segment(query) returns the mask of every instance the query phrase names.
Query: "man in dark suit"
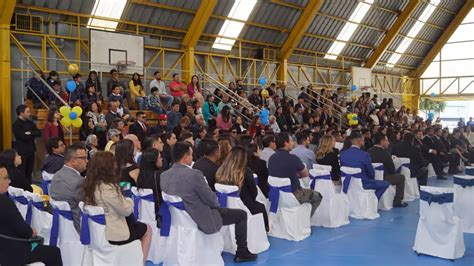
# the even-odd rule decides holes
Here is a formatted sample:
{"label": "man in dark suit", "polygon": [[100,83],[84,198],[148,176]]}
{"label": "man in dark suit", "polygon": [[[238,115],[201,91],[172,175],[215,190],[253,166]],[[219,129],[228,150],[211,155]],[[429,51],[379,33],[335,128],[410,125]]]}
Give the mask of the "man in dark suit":
{"label": "man in dark suit", "polygon": [[247,246],[247,215],[245,211],[237,209],[220,208],[215,194],[206,183],[205,179],[201,171],[191,168],[193,157],[192,145],[188,142],[184,141],[176,143],[173,149],[173,166],[168,170],[162,173],[160,183],[162,191],[168,194],[178,196],[182,198],[186,211],[197,225],[199,230],[206,234],[213,234],[219,232],[223,225],[235,224],[235,235],[237,246],[237,250],[234,259],[235,262],[253,261],[257,259],[257,255],[249,252]]}
{"label": "man in dark suit", "polygon": [[[434,136],[434,133],[433,128],[429,127],[425,130],[425,136],[424,136],[422,141],[425,146],[426,146],[424,155],[427,160],[432,164],[435,171],[438,179],[448,179],[444,176],[446,175],[443,170],[446,165],[447,167],[447,162],[443,163],[436,147],[433,140]],[[427,147],[428,151],[426,153],[426,149]]]}
{"label": "man in dark suit", "polygon": [[16,110],[18,117],[12,126],[13,133],[15,137],[15,143],[14,147],[17,152],[22,158],[22,164],[18,167],[25,173],[25,177],[30,185],[32,181],[32,174],[34,166],[35,156],[36,149],[35,138],[41,136],[41,132],[36,126],[30,119],[31,115],[30,108],[25,105],[19,105]]}
{"label": "man in dark suit", "polygon": [[419,186],[426,186],[427,184],[428,171],[427,168],[429,162],[423,158],[420,148],[414,145],[415,136],[411,133],[404,134],[402,142],[399,144],[394,146],[392,152],[395,156],[405,158],[410,158],[410,169],[412,177],[414,176],[417,178]]}
{"label": "man in dark suit", "polygon": [[193,166],[193,168],[201,171],[204,175],[210,188],[215,191],[214,184],[215,186],[215,175],[219,167],[217,163],[220,157],[219,146],[217,141],[212,139],[203,139],[199,144],[197,149],[199,154],[203,156],[197,160]]}
{"label": "man in dark suit", "polygon": [[136,122],[129,127],[129,133],[132,134],[136,135],[140,141],[141,142],[143,142],[146,136],[148,136],[150,131],[148,126],[146,124],[146,114],[142,111],[138,111],[136,115]]}
{"label": "man in dark suit", "polygon": [[377,133],[375,137],[374,146],[368,150],[373,163],[382,163],[384,168],[384,180],[388,181],[392,185],[396,185],[396,192],[393,204],[393,207],[405,207],[409,204],[402,202],[404,196],[405,178],[402,174],[397,174],[393,160],[390,154],[387,150],[389,143],[388,139],[385,134],[381,133]]}
{"label": "man in dark suit", "polygon": [[75,228],[79,233],[80,225],[80,214],[79,203],[82,199],[82,185],[85,179],[80,173],[86,170],[87,164],[87,151],[85,145],[81,143],[77,143],[69,146],[67,149],[64,156],[65,164],[53,177],[50,188],[50,196],[53,200],[60,201],[67,201],[73,214]]}
{"label": "man in dark suit", "polygon": [[390,185],[388,181],[375,180],[375,173],[370,156],[367,152],[362,151],[361,148],[364,144],[363,137],[358,131],[352,131],[350,137],[349,136],[352,146],[347,149],[342,151],[340,155],[341,166],[344,166],[356,168],[361,168],[363,177],[362,179],[363,189],[374,189],[376,194],[379,199]]}
{"label": "man in dark suit", "polygon": [[109,110],[105,117],[106,122],[109,127],[112,125],[113,125],[114,120],[117,118],[125,120],[129,120],[130,119],[130,115],[128,110],[127,109],[123,107],[123,111],[121,114],[119,110],[120,104],[117,100],[117,102],[109,102]]}
{"label": "man in dark suit", "polygon": [[442,129],[438,127],[437,126],[434,130],[433,142],[434,142],[436,149],[441,159],[446,166],[449,161],[449,173],[454,174],[459,173],[461,172],[459,167],[460,163],[460,157],[457,153],[455,154],[452,153],[448,150],[450,149],[449,145],[445,145],[445,144],[441,138],[442,136]]}

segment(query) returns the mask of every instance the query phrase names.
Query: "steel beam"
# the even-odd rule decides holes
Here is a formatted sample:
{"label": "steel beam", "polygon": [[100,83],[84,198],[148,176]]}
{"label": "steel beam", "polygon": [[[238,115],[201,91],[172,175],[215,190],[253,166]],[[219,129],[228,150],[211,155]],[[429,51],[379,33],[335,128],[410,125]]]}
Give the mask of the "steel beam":
{"label": "steel beam", "polygon": [[466,0],[466,2],[453,19],[443,33],[437,40],[428,53],[412,74],[414,76],[418,78],[422,75],[434,59],[455,31],[472,9],[474,5],[474,0]]}
{"label": "steel beam", "polygon": [[315,16],[324,1],[322,0],[310,0],[301,14],[298,20],[289,35],[287,39],[282,46],[279,53],[279,57],[281,60],[289,58],[293,51],[293,49],[297,47],[308,28],[314,19]]}
{"label": "steel beam", "polygon": [[16,3],[16,0],[2,0],[0,3],[0,104],[0,116],[1,124],[0,136],[1,140],[0,145],[0,150],[5,150],[11,148],[12,144],[12,136],[11,89],[11,64],[10,53],[11,55],[10,46],[10,25]]}
{"label": "steel beam", "polygon": [[419,4],[420,0],[411,0],[407,5],[403,11],[398,17],[388,32],[387,32],[382,41],[377,47],[372,54],[365,65],[365,67],[372,69],[378,62],[389,46],[396,37],[402,28],[409,19],[411,15]]}
{"label": "steel beam", "polygon": [[192,21],[182,42],[183,48],[195,48],[196,45],[209,19],[209,18],[213,11],[217,3],[217,0],[203,0]]}

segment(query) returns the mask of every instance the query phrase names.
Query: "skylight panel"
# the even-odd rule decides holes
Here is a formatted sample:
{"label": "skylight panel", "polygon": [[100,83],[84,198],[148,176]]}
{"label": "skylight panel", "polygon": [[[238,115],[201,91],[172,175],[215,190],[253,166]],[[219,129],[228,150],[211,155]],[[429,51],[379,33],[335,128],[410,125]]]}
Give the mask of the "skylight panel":
{"label": "skylight panel", "polygon": [[440,2],[440,0],[431,0],[429,4],[425,7],[422,13],[414,24],[408,32],[407,37],[403,37],[402,41],[396,49],[394,54],[393,52],[385,66],[393,68],[394,66],[399,60],[404,52],[406,51],[413,40],[418,34],[431,16]]}
{"label": "skylight panel", "polygon": [[[226,50],[230,51],[235,43],[236,39],[240,34],[245,24],[243,22],[233,21],[227,18],[224,23],[220,30],[218,35],[223,37],[217,37],[212,47],[215,49]],[[256,4],[257,0],[236,0],[229,13],[227,17],[233,19],[243,20],[246,21],[250,15]]]}
{"label": "skylight panel", "polygon": [[337,37],[337,41],[334,41],[331,46],[324,58],[332,60],[336,60],[338,55],[340,54],[345,46],[346,42],[348,42],[356,30],[358,26],[364,18],[369,10],[374,0],[366,0],[358,3],[356,8],[351,15],[348,22],[344,26],[340,33],[339,33]]}
{"label": "skylight panel", "polygon": [[[104,17],[116,19],[120,19],[124,10],[127,0],[96,0],[93,8],[91,14],[93,16]],[[87,25],[88,28],[92,28],[103,29],[109,31],[113,31],[117,28],[118,22],[104,20],[100,19],[90,18]]]}

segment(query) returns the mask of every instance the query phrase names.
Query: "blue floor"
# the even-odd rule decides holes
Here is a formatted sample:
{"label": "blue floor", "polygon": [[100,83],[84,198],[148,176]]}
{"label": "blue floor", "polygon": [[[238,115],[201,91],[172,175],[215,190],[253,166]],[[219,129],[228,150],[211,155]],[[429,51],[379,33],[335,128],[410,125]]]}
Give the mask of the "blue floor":
{"label": "blue floor", "polygon": [[[387,211],[380,211],[380,218],[373,220],[362,220],[350,219],[351,224],[335,229],[330,229],[319,227],[312,227],[312,235],[303,241],[295,242],[269,237],[271,245],[269,251],[259,254],[257,262],[234,264],[231,254],[224,254],[225,265],[339,265],[362,265],[366,266],[375,265],[413,265],[428,266],[457,265],[474,266],[474,234],[464,234],[466,250],[464,257],[453,262],[438,258],[423,255],[417,256],[412,249],[414,241],[419,214],[419,201],[409,202],[409,207]],[[439,181],[435,179],[430,179],[429,186],[440,186],[447,187],[452,186],[452,176],[446,181]]]}

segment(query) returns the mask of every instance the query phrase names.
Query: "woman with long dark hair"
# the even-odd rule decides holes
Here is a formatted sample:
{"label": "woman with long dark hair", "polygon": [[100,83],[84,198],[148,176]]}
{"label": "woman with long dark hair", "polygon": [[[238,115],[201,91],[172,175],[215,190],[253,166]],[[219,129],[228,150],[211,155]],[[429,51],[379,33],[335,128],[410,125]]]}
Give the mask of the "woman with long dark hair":
{"label": "woman with long dark hair", "polygon": [[[89,134],[95,134],[98,139],[98,149],[103,150],[107,142],[106,134],[107,132],[107,123],[100,104],[93,102],[86,110],[86,122],[92,121],[93,127],[92,133],[85,135],[85,139]],[[89,129],[91,125],[88,125]]]}
{"label": "woman with long dark hair", "polygon": [[48,113],[47,122],[44,127],[43,134],[44,141],[45,143],[51,138],[57,137],[64,141],[64,133],[61,125],[60,124],[61,115],[57,108],[55,107],[50,109]]}
{"label": "woman with long dark hair", "polygon": [[267,231],[269,230],[267,213],[264,205],[256,201],[256,199],[258,192],[257,187],[253,178],[253,173],[247,166],[247,150],[240,146],[235,146],[230,152],[216,173],[216,183],[238,186],[240,193],[240,198],[252,214],[262,213],[264,217],[265,227]]}
{"label": "woman with long dark hair", "polygon": [[225,132],[228,132],[232,127],[232,122],[231,118],[230,109],[228,106],[224,106],[220,114],[218,115],[217,120],[217,127],[221,130]]}
{"label": "woman with long dark hair", "polygon": [[92,86],[95,87],[95,90],[97,94],[100,98],[101,99],[103,98],[102,94],[102,90],[100,81],[98,79],[98,75],[96,71],[95,70],[91,70],[89,73],[88,78],[86,81],[85,86],[87,92],[88,88]]}
{"label": "woman with long dark hair", "polygon": [[210,128],[215,127],[218,113],[218,108],[216,103],[215,102],[215,97],[213,94],[209,94],[206,96],[206,100],[204,103],[202,110],[204,118],[206,125]]}
{"label": "woman with long dark hair", "polygon": [[140,111],[141,110],[145,110],[145,100],[146,96],[144,88],[139,74],[137,73],[132,74],[132,78],[129,83],[130,93],[131,98],[132,102],[133,103],[137,102]]}
{"label": "woman with long dark hair", "polygon": [[97,206],[104,208],[106,220],[106,239],[113,245],[124,245],[140,239],[142,244],[142,248],[144,260],[146,261],[151,241],[151,230],[149,226],[143,223],[136,221],[133,217],[133,204],[131,200],[125,199],[121,192],[119,184],[119,177],[116,173],[118,168],[114,161],[114,155],[109,152],[97,152],[88,164],[87,176],[82,187],[83,191],[83,199],[85,204]]}
{"label": "woman with long dark hair", "polygon": [[32,192],[33,190],[31,186],[25,176],[22,170],[18,168],[22,162],[22,158],[15,150],[11,149],[0,153],[0,165],[4,165],[7,169],[8,175],[11,181],[10,186],[23,189],[24,190]]}
{"label": "woman with long dark hair", "polygon": [[[202,96],[202,91],[200,81],[198,76],[197,75],[193,75],[190,82],[187,87],[189,97],[192,99],[193,99],[195,95],[198,96]],[[199,95],[196,95],[197,94]]]}
{"label": "woman with long dark hair", "polygon": [[125,139],[120,141],[116,144],[115,155],[115,161],[117,165],[115,174],[119,177],[121,181],[130,182],[131,186],[135,186],[139,175],[139,171],[138,167],[134,161],[135,151],[133,142],[129,139]]}
{"label": "woman with long dark hair", "polygon": [[163,159],[159,151],[153,148],[150,148],[144,151],[140,161],[139,170],[140,171],[137,182],[137,187],[140,188],[152,189],[154,194],[155,202],[155,210],[157,221],[159,216],[159,207],[162,202],[160,182],[160,176],[164,169],[163,166]]}
{"label": "woman with long dark hair", "polygon": [[166,132],[162,137],[162,142],[164,143],[162,155],[168,165],[164,165],[167,169],[170,165],[172,161],[171,153],[172,149],[176,143],[177,142],[177,138],[175,134],[171,132]]}

